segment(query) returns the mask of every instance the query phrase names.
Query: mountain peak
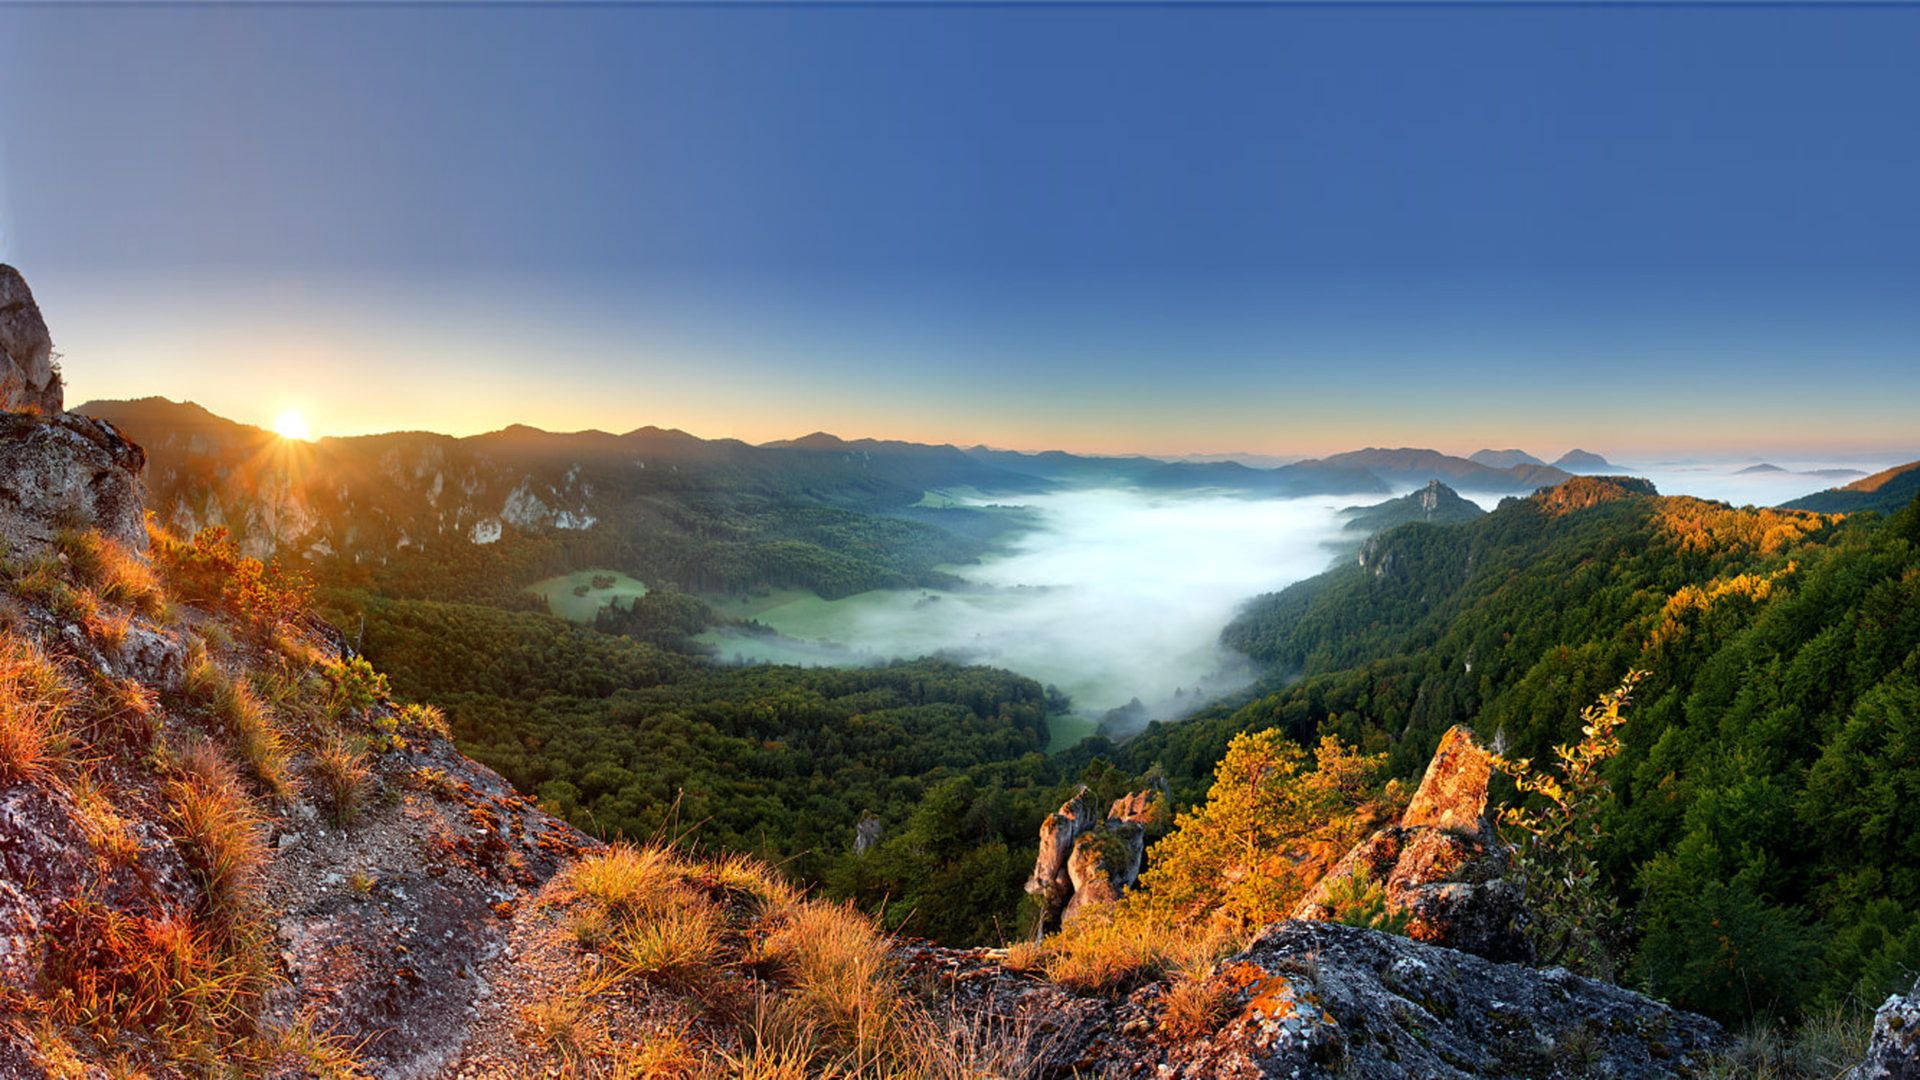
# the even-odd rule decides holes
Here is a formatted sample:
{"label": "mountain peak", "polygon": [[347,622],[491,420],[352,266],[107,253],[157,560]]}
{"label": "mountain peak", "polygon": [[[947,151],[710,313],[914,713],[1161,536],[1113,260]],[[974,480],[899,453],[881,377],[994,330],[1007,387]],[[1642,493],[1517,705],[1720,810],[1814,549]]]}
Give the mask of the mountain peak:
{"label": "mountain peak", "polygon": [[1546,467],[1546,462],[1522,450],[1509,448],[1504,450],[1486,449],[1479,450],[1468,456],[1467,460],[1496,469],[1508,469],[1524,465]]}
{"label": "mountain peak", "polygon": [[1568,451],[1553,462],[1553,466],[1569,472],[1591,473],[1606,470],[1615,470],[1619,468],[1600,455],[1578,448]]}

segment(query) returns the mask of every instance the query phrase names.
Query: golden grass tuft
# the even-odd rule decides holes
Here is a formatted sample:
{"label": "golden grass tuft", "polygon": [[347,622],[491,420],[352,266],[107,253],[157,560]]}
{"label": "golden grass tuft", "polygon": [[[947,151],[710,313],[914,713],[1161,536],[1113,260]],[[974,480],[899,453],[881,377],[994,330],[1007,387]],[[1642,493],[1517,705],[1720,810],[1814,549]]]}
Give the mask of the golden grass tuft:
{"label": "golden grass tuft", "polygon": [[158,731],[160,712],[159,694],[135,679],[115,676],[102,672],[89,672],[87,709],[91,722],[89,738],[97,743],[116,740],[130,746],[139,747],[147,745]]}
{"label": "golden grass tuft", "polygon": [[174,777],[163,786],[174,825],[175,839],[202,888],[209,913],[231,924],[249,915],[267,857],[262,820],[227,759],[211,742],[196,739],[171,755]]}
{"label": "golden grass tuft", "polygon": [[76,582],[98,594],[99,598],[113,605],[129,608],[150,618],[160,619],[167,611],[167,598],[151,565],[143,558],[96,530],[66,529],[56,536],[54,548],[67,558]]}
{"label": "golden grass tuft", "polygon": [[890,942],[867,917],[848,906],[814,901],[792,907],[764,943],[767,955],[785,971],[791,986],[786,1001],[806,1022],[817,1028],[823,1040],[846,1051],[862,1068],[904,1051],[901,1035],[911,1016],[911,1007],[899,988]]}
{"label": "golden grass tuft", "polygon": [[196,642],[189,650],[182,690],[189,702],[208,712],[233,740],[236,752],[265,790],[276,797],[286,797],[294,791],[288,748],[269,710],[244,677],[229,676],[214,659],[204,644]]}
{"label": "golden grass tuft", "polygon": [[58,1025],[86,1029],[103,1049],[113,1046],[125,1030],[143,1030],[159,1037],[153,1045],[167,1060],[210,1064],[239,1053],[249,1042],[252,1012],[271,975],[259,937],[208,926],[179,908],[141,915],[80,897],[58,904],[50,913],[48,930],[66,945],[49,952],[41,981],[56,991],[43,996],[48,1019]]}
{"label": "golden grass tuft", "polygon": [[675,903],[683,888],[686,866],[681,857],[667,848],[656,846],[638,848],[627,845],[616,845],[582,859],[568,871],[567,885],[578,894],[598,902],[616,914],[660,912]]}
{"label": "golden grass tuft", "polygon": [[605,949],[620,976],[697,991],[703,989],[710,979],[713,967],[721,958],[721,919],[708,903],[693,899],[655,913],[631,916],[616,930]]}
{"label": "golden grass tuft", "polygon": [[42,781],[49,777],[55,769],[67,763],[71,747],[67,716],[73,693],[57,663],[24,639],[9,635],[0,637],[0,782]]}
{"label": "golden grass tuft", "polygon": [[132,862],[139,852],[140,844],[132,829],[132,823],[119,811],[110,795],[90,771],[79,771],[68,783],[67,787],[75,806],[77,820],[91,847],[102,859],[111,864],[122,865]]}
{"label": "golden grass tuft", "polygon": [[1179,976],[1169,988],[1165,1000],[1165,1010],[1160,1027],[1162,1034],[1177,1040],[1205,1037],[1216,1031],[1229,1016],[1234,996],[1234,989],[1228,982],[1207,972],[1196,972]]}
{"label": "golden grass tuft", "polygon": [[571,1072],[578,1069],[584,1057],[594,1049],[600,1034],[591,1001],[583,994],[574,991],[531,1003],[522,1008],[520,1018],[526,1034],[538,1048],[559,1057],[563,1067]]}
{"label": "golden grass tuft", "polygon": [[1125,903],[1085,913],[1058,933],[1037,944],[1025,943],[1009,948],[1006,964],[1015,970],[1038,971],[1057,984],[1080,991],[1111,992],[1170,972],[1197,977],[1205,972],[1215,960],[1248,944],[1247,935],[1229,926],[1209,924],[1191,925],[1165,921],[1150,911]]}
{"label": "golden grass tuft", "polygon": [[362,794],[372,775],[366,754],[351,737],[336,733],[328,733],[315,750],[310,771],[327,802],[336,824],[345,825],[357,811]]}

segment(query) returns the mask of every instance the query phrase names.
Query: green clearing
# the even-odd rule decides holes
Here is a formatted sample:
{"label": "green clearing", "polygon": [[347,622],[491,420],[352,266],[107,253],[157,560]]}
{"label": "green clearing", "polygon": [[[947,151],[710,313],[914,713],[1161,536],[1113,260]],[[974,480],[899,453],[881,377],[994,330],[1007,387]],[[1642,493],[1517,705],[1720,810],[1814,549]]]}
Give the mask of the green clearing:
{"label": "green clearing", "polygon": [[526,591],[544,598],[552,615],[577,623],[591,623],[600,610],[616,599],[632,599],[646,594],[648,590],[644,583],[623,573],[602,569],[587,569],[544,579],[527,587]]}

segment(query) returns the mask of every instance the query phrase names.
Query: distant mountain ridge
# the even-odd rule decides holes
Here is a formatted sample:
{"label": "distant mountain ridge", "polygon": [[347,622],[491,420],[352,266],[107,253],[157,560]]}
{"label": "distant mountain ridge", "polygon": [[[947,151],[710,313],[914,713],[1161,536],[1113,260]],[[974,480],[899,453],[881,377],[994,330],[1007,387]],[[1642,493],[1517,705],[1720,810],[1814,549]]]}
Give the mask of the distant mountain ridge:
{"label": "distant mountain ridge", "polygon": [[1525,464],[1500,468],[1422,448],[1382,448],[1370,447],[1300,463],[1295,467],[1332,466],[1364,469],[1394,485],[1420,486],[1437,479],[1457,488],[1499,494],[1529,494],[1540,488],[1559,484],[1570,478],[1570,474],[1555,467]]}

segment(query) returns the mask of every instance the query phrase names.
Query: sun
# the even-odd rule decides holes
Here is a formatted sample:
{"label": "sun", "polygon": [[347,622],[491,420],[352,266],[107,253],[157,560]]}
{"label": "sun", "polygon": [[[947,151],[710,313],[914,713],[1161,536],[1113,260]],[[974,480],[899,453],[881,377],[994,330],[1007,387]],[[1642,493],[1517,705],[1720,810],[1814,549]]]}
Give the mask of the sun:
{"label": "sun", "polygon": [[282,412],[274,422],[273,429],[283,439],[303,441],[312,441],[312,435],[306,420],[298,410],[289,409]]}

